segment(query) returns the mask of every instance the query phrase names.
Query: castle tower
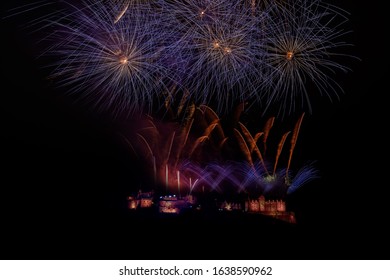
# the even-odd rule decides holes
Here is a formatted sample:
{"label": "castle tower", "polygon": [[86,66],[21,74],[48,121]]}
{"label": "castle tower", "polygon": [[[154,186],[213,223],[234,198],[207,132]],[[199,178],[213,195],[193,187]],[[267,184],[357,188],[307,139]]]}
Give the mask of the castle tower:
{"label": "castle tower", "polygon": [[285,212],[286,210],[285,202],[282,200],[277,200],[277,209],[275,209],[279,212]]}
{"label": "castle tower", "polygon": [[260,212],[264,212],[265,210],[265,197],[262,195],[261,195],[258,200],[259,200],[259,210]]}

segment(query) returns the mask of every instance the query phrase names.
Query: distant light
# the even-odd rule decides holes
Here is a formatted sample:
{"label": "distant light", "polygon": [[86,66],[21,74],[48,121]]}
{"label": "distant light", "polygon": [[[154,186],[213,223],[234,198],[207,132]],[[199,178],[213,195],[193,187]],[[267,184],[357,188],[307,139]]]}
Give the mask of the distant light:
{"label": "distant light", "polygon": [[230,54],[232,51],[232,49],[228,47],[225,47],[224,50],[225,55],[226,54]]}
{"label": "distant light", "polygon": [[290,61],[292,60],[294,53],[292,51],[288,51],[286,54],[286,59]]}
{"label": "distant light", "polygon": [[128,58],[124,56],[122,56],[119,60],[120,63],[123,64],[123,65],[128,63]]}

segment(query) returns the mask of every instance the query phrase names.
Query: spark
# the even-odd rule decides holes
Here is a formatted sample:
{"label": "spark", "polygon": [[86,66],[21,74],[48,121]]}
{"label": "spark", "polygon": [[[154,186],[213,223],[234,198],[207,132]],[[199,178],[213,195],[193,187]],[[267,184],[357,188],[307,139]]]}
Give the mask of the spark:
{"label": "spark", "polygon": [[123,10],[122,10],[114,21],[114,24],[118,22],[123,16],[125,14],[129,7],[129,4],[126,4]]}
{"label": "spark", "polygon": [[294,53],[291,51],[287,51],[286,55],[286,59],[290,61],[292,60]]}

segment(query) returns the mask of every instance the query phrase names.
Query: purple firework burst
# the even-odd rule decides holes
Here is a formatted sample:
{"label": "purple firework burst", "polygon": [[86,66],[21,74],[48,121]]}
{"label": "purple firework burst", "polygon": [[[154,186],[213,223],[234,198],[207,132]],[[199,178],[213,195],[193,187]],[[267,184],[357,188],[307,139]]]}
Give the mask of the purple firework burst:
{"label": "purple firework burst", "polygon": [[180,85],[189,92],[191,99],[198,104],[215,104],[217,113],[232,108],[233,104],[245,100],[258,88],[262,81],[262,66],[264,54],[262,45],[264,34],[264,30],[258,28],[266,19],[268,14],[264,11],[258,16],[253,16],[251,7],[246,5],[239,5],[234,1],[194,1],[188,0],[183,2],[166,3],[164,13],[171,17],[167,29],[176,29],[180,37],[172,49],[174,56],[180,55],[181,59],[179,63],[183,65],[180,76],[182,77]]}
{"label": "purple firework burst", "polygon": [[149,6],[137,6],[137,8],[123,8],[123,4],[108,3],[88,1],[78,5],[71,5],[64,10],[65,14],[54,22],[56,32],[49,38],[55,43],[47,53],[55,58],[53,77],[57,78],[59,85],[66,87],[70,92],[104,110],[110,110],[115,113],[124,111],[131,113],[149,109],[167,83],[168,71],[160,61],[163,55],[164,49],[163,41],[165,34],[158,31],[159,17],[151,11]]}
{"label": "purple firework burst", "polygon": [[[24,7],[25,11],[45,8],[45,14],[30,21],[32,27],[47,32],[44,36],[51,43],[44,54],[53,59],[49,66],[52,71],[51,78],[75,96],[97,108],[116,114],[122,112],[129,114],[154,110],[157,104],[164,103],[169,98],[171,104],[183,104],[182,100],[187,99],[189,104],[205,104],[214,108],[219,113],[227,111],[244,100],[249,106],[260,105],[262,111],[275,110],[282,115],[289,115],[299,109],[311,111],[312,92],[316,91],[332,100],[343,90],[332,76],[338,71],[345,72],[349,70],[338,58],[349,56],[339,51],[348,46],[342,39],[347,32],[342,29],[347,20],[345,12],[320,0],[289,0],[285,1],[271,0],[264,1],[194,0],[175,1],[171,0],[86,0],[81,2],[67,0],[59,2],[42,1]],[[54,5],[53,12],[46,13],[50,5]],[[23,6],[20,11],[13,11],[14,15],[23,13]]]}
{"label": "purple firework burst", "polygon": [[308,109],[311,113],[311,98],[308,88],[308,84],[315,90],[331,99],[337,97],[342,90],[332,75],[339,71],[346,72],[350,69],[337,61],[337,57],[348,56],[339,52],[341,48],[348,46],[341,38],[348,33],[341,28],[347,20],[346,12],[335,7],[324,3],[320,0],[299,0],[297,1],[285,1],[281,4],[274,5],[270,16],[273,20],[269,27],[270,31],[265,38],[265,73],[266,77],[262,92],[257,97],[264,100],[267,108],[277,104],[277,111],[283,115],[288,115],[300,108]]}

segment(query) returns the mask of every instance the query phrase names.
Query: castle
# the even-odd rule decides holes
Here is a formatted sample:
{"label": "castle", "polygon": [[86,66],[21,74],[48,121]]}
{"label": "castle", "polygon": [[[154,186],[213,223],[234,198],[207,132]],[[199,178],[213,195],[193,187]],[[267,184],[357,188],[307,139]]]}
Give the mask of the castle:
{"label": "castle", "polygon": [[[285,201],[281,200],[266,200],[262,194],[258,199],[248,199],[243,202],[230,202],[226,201],[219,203],[218,208],[219,211],[237,211],[246,212],[249,214],[260,214],[265,215],[291,223],[296,223],[294,212],[287,211]],[[140,190],[136,196],[130,196],[127,198],[128,202],[128,209],[135,210],[141,208],[150,208],[158,204],[158,212],[165,214],[179,214],[183,211],[190,209],[200,209],[196,206],[197,200],[193,195],[189,195],[182,197],[178,197],[175,195],[170,195],[160,196],[157,203],[154,202],[154,192],[141,192]]]}
{"label": "castle", "polygon": [[265,215],[271,216],[275,218],[280,219],[292,223],[296,223],[295,214],[292,212],[286,211],[286,205],[285,201],[279,200],[265,200],[265,198],[262,194],[257,200],[249,200],[245,202],[245,211],[252,213],[259,213]]}
{"label": "castle", "polygon": [[175,195],[170,195],[166,196],[161,196],[159,202],[159,212],[162,213],[171,213],[178,214],[182,211],[186,209],[190,209],[196,202],[195,198],[191,195],[188,195],[182,198],[181,197],[179,198]]}
{"label": "castle", "polygon": [[139,208],[151,208],[154,203],[153,201],[154,197],[154,193],[152,192],[141,192],[141,189],[136,196],[129,196],[127,197],[128,203],[128,208],[132,210],[135,210]]}
{"label": "castle", "polygon": [[[165,196],[160,196],[157,204],[158,206],[158,211],[161,213],[167,213],[178,214],[185,209],[190,209],[196,202],[195,196],[189,195],[182,197],[178,197],[175,195],[167,195]],[[140,208],[150,208],[155,205],[154,198],[154,192],[143,192],[140,190],[137,195],[133,196],[127,196],[128,204],[128,208],[132,210],[136,210]]]}

